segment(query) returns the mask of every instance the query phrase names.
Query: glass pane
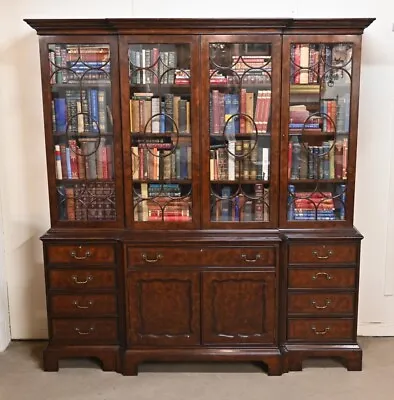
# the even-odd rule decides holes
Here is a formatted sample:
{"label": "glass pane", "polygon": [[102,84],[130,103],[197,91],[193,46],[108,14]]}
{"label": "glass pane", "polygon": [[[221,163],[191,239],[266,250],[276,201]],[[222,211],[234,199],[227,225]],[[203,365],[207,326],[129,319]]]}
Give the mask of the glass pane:
{"label": "glass pane", "polygon": [[67,221],[99,221],[116,220],[115,186],[114,179],[113,127],[110,72],[111,68],[110,48],[108,44],[50,44],[48,50],[50,70],[50,79],[52,98],[52,127],[55,146],[54,150],[59,214],[59,219]]}
{"label": "glass pane", "polygon": [[328,43],[310,44],[292,44],[291,52],[289,122],[288,165],[288,220],[343,220],[347,217],[345,208],[348,157],[349,149],[350,103],[352,67],[352,45],[347,43],[326,44]]}
{"label": "glass pane", "polygon": [[210,43],[210,50],[210,163],[211,221],[220,222],[265,222],[271,219],[269,210],[271,119],[271,45],[257,43]]}
{"label": "glass pane", "polygon": [[191,103],[190,44],[134,44],[129,46],[130,118],[134,213],[134,220],[138,222],[188,222],[192,220],[192,154]]}

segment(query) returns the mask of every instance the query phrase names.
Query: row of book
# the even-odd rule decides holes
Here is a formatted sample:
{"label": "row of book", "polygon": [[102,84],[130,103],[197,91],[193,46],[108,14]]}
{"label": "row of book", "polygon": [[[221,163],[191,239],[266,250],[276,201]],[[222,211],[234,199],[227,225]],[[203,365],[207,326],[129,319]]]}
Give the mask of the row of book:
{"label": "row of book", "polygon": [[143,180],[150,179],[154,180],[161,179],[191,179],[192,173],[192,150],[190,144],[181,143],[175,148],[172,143],[145,143],[131,147],[132,161],[132,172],[133,180]]}
{"label": "row of book", "polygon": [[262,184],[255,184],[253,193],[248,194],[242,193],[232,194],[232,190],[230,186],[223,186],[221,190],[220,197],[214,194],[211,195],[211,221],[220,222],[269,222],[269,188],[265,188]]}
{"label": "row of book", "polygon": [[230,135],[240,133],[267,133],[271,109],[271,90],[258,90],[257,93],[251,92],[247,92],[246,89],[241,89],[240,94],[234,94],[222,93],[218,90],[212,90],[210,97],[210,130],[211,134],[223,134]]}
{"label": "row of book", "polygon": [[62,143],[55,145],[55,169],[56,179],[113,179],[114,175],[113,158],[113,144],[105,144],[104,138],[100,140],[88,138],[82,139],[71,139],[66,143]]}
{"label": "row of book", "polygon": [[174,132],[185,133],[190,133],[190,101],[174,94],[167,94],[162,98],[158,97],[154,97],[153,93],[135,92],[130,100],[130,124],[131,132],[158,133],[170,133]]}
{"label": "row of book", "polygon": [[86,81],[92,81],[109,82],[110,78],[110,53],[109,46],[75,45],[68,44],[62,45],[49,46],[49,50],[50,84],[79,83],[81,80]]}
{"label": "row of book", "polygon": [[300,143],[293,138],[293,141],[290,141],[288,147],[288,176],[290,180],[303,179],[347,179],[348,149],[348,138],[336,141],[331,140],[322,142],[322,145],[318,146],[307,145],[309,143]]}
{"label": "row of book", "polygon": [[269,180],[270,164],[270,148],[264,147],[262,143],[245,140],[228,141],[228,147],[210,150],[210,181],[221,180],[226,180],[231,181],[240,179],[243,180]]}
{"label": "row of book", "polygon": [[72,90],[66,90],[65,97],[55,97],[52,101],[52,127],[54,132],[61,133],[69,132],[82,134],[85,133],[91,133],[95,134],[102,133],[106,133],[112,130],[113,123],[109,96],[106,90],[102,89],[89,89],[80,91]]}
{"label": "row of book", "polygon": [[317,220],[321,221],[344,220],[345,216],[346,189],[346,185],[342,184],[336,186],[334,193],[328,191],[296,192],[294,185],[289,185],[288,189],[289,193],[288,200],[288,220],[292,221],[303,220]]}
{"label": "row of book", "polygon": [[59,210],[59,216],[60,220],[73,221],[101,221],[116,220],[115,182],[89,182],[87,183],[77,183],[73,185],[61,185],[57,186]]}

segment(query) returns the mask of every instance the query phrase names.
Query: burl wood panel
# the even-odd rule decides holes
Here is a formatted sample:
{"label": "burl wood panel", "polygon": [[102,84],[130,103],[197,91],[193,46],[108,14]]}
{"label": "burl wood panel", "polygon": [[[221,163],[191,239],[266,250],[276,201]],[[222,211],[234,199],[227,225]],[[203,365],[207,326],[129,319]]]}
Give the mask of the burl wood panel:
{"label": "burl wood panel", "polygon": [[203,344],[215,343],[219,344],[230,343],[244,344],[257,343],[274,343],[275,339],[274,331],[275,327],[275,272],[252,272],[248,271],[239,273],[233,272],[203,272],[203,291],[204,295],[202,300]]}
{"label": "burl wood panel", "polygon": [[289,288],[316,288],[314,289],[323,288],[355,288],[356,271],[352,268],[325,268],[327,267],[315,268],[311,268],[302,269],[296,268],[290,268],[288,274]]}
{"label": "burl wood panel", "polygon": [[341,340],[348,341],[352,339],[354,324],[354,319],[336,319],[332,318],[318,319],[311,318],[309,319],[305,318],[303,319],[288,319],[288,331],[287,336],[288,340],[317,341],[339,341]]}
{"label": "burl wood panel", "polygon": [[68,295],[50,295],[49,299],[50,305],[50,311],[52,315],[57,316],[57,315],[64,316],[76,316],[74,317],[84,316],[111,315],[115,316],[117,313],[117,305],[116,296],[111,294],[93,294],[83,295],[75,294],[71,295],[67,294]]}
{"label": "burl wood panel", "polygon": [[317,243],[315,244],[293,244],[289,246],[289,263],[341,263],[356,263],[357,259],[357,244],[325,244]]}
{"label": "burl wood panel", "polygon": [[50,289],[73,289],[77,290],[98,289],[111,289],[115,288],[116,279],[114,270],[101,270],[85,269],[57,270],[53,269],[48,272],[49,278],[49,285]]}
{"label": "burl wood panel", "polygon": [[320,293],[288,293],[288,313],[304,313],[318,315],[334,313],[337,314],[352,314],[354,311],[355,295],[352,293],[333,293],[327,292],[323,293],[319,292]]}
{"label": "burl wood panel", "polygon": [[112,319],[108,318],[109,319],[52,319],[51,323],[52,325],[52,337],[53,341],[60,340],[67,340],[81,342],[91,342],[91,344],[107,342],[105,343],[117,343],[117,319],[113,318]]}
{"label": "burl wood panel", "polygon": [[259,266],[275,266],[275,248],[271,247],[242,247],[238,248],[232,247],[217,247],[215,248],[207,248],[203,249],[203,261],[205,265],[212,266],[233,266],[237,267],[242,266],[248,267]]}
{"label": "burl wood panel", "polygon": [[71,245],[47,245],[47,255],[49,263],[60,263],[88,265],[94,263],[104,263],[106,264],[115,262],[115,251],[113,246],[108,244],[83,244],[78,243]]}
{"label": "burl wood panel", "polygon": [[181,345],[195,345],[200,343],[200,274],[196,272],[130,272],[127,277],[128,315],[128,336],[130,343],[135,344],[180,346]]}

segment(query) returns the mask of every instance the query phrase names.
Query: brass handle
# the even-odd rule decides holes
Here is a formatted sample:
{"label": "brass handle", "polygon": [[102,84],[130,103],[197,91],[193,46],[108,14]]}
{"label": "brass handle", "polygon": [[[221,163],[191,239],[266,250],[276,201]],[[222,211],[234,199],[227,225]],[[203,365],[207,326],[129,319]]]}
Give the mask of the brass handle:
{"label": "brass handle", "polygon": [[314,300],[312,301],[312,305],[317,309],[325,309],[331,304],[331,300],[330,299],[326,299],[325,303],[326,304],[322,306],[318,305],[316,301]]}
{"label": "brass handle", "polygon": [[325,329],[321,331],[317,330],[318,329],[314,326],[311,327],[313,328],[311,328],[313,332],[317,335],[325,335],[330,331],[330,327],[326,327]]}
{"label": "brass handle", "polygon": [[77,327],[75,327],[74,330],[80,335],[88,335],[92,333],[92,331],[93,333],[95,329],[94,327],[90,327],[88,331],[82,331]]}
{"label": "brass handle", "polygon": [[84,281],[80,281],[76,275],[74,275],[73,274],[72,279],[76,284],[87,284],[88,282],[93,280],[93,276],[89,275],[88,275]]}
{"label": "brass handle", "polygon": [[79,301],[75,300],[74,300],[72,304],[75,305],[76,308],[81,309],[87,309],[91,306],[93,305],[93,301],[91,300],[90,300],[86,303],[89,305],[83,306],[79,305]]}
{"label": "brass handle", "polygon": [[327,259],[331,256],[333,255],[333,251],[331,250],[327,250],[327,254],[325,255],[319,255],[318,251],[317,250],[313,250],[315,251],[312,251],[312,254],[318,259]]}
{"label": "brass handle", "polygon": [[256,254],[255,258],[253,259],[248,259],[246,254],[241,254],[241,258],[246,262],[253,263],[260,259],[261,257],[261,255],[260,254]]}
{"label": "brass handle", "polygon": [[148,255],[146,253],[142,253],[142,257],[145,262],[152,263],[158,262],[159,260],[163,258],[162,254],[160,254],[160,253],[156,255],[156,258],[152,259],[148,258]]}
{"label": "brass handle", "polygon": [[315,280],[320,276],[326,276],[324,277],[328,280],[334,279],[332,278],[334,277],[329,274],[325,272],[319,272],[315,274],[312,278],[314,280]]}
{"label": "brass handle", "polygon": [[[70,252],[70,256],[75,259],[78,260],[84,260],[91,256],[91,252],[88,250],[86,251],[84,256],[77,256],[77,251],[74,250]],[[82,248],[82,246],[79,246],[78,249],[81,250]]]}

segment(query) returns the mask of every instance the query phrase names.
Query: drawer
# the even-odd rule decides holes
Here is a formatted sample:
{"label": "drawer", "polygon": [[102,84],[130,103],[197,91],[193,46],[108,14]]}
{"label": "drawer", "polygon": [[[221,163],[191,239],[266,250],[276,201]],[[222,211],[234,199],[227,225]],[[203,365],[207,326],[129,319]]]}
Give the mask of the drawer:
{"label": "drawer", "polygon": [[95,289],[114,289],[116,280],[115,275],[115,271],[111,270],[78,269],[68,270],[56,270],[54,269],[49,271],[49,289],[74,289],[78,290]]}
{"label": "drawer", "polygon": [[110,294],[72,295],[50,295],[50,310],[53,315],[82,316],[113,315],[114,317],[117,313],[117,303],[115,295]]}
{"label": "drawer", "polygon": [[287,336],[288,340],[301,341],[342,341],[344,340],[351,341],[353,337],[354,323],[354,319],[342,319],[328,318],[320,319],[306,318],[304,319],[288,319],[288,325]]}
{"label": "drawer", "polygon": [[118,341],[117,328],[117,319],[111,319],[106,319],[54,319],[51,321],[52,329],[52,340],[63,340],[83,341],[96,342],[115,343]]}
{"label": "drawer", "polygon": [[106,264],[115,262],[115,250],[113,245],[109,244],[76,244],[78,243],[70,245],[47,245],[47,258],[49,263],[85,264],[89,264],[102,263]]}
{"label": "drawer", "polygon": [[325,268],[327,267],[316,268],[310,267],[312,268],[290,268],[288,272],[288,284],[289,288],[312,288],[316,289],[323,288],[348,288],[350,289],[355,287],[356,273],[355,268]]}
{"label": "drawer", "polygon": [[289,263],[311,263],[315,264],[320,263],[357,263],[357,255],[358,247],[356,243],[346,244],[327,244],[317,243],[315,244],[291,244],[289,247]]}
{"label": "drawer", "polygon": [[145,266],[198,266],[202,265],[202,253],[200,248],[174,248],[164,247],[166,248],[157,247],[135,248],[129,247],[127,251],[128,255],[128,266],[132,267]]}
{"label": "drawer", "polygon": [[306,313],[319,315],[332,313],[339,314],[341,313],[346,314],[352,314],[354,311],[354,307],[355,295],[352,293],[329,293],[331,292],[324,293],[318,292],[320,293],[288,293],[288,313]]}
{"label": "drawer", "polygon": [[267,265],[271,266],[275,266],[275,256],[276,252],[274,247],[242,247],[238,248],[230,247],[220,247],[216,248],[203,248],[203,255],[204,265],[211,266],[232,266],[236,267],[243,266],[263,266]]}

